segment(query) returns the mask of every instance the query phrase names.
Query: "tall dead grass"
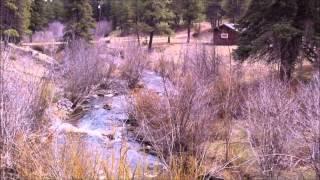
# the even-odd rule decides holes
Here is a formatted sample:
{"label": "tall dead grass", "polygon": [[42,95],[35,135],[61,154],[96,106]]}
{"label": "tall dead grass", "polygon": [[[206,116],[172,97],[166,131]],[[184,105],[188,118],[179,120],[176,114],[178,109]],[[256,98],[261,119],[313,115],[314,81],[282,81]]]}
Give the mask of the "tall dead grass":
{"label": "tall dead grass", "polygon": [[34,130],[35,131],[46,125],[45,119],[43,115],[51,100],[52,93],[46,86],[49,81],[51,80],[46,77],[41,78],[20,72],[12,73],[12,63],[9,58],[11,53],[10,49],[3,52],[1,59],[1,78],[0,105],[1,137],[0,135],[1,143],[0,150],[1,158],[0,167],[14,168],[16,165],[14,158],[17,146],[17,138],[22,135],[29,137]]}
{"label": "tall dead grass", "polygon": [[108,156],[99,150],[85,143],[82,136],[78,134],[52,134],[44,132],[38,132],[29,137],[21,136],[18,138],[14,159],[16,168],[21,179],[32,179],[36,180],[49,179],[102,179],[111,180],[122,179],[126,180],[133,179],[141,179],[151,177],[155,174],[159,174],[161,170],[159,169],[150,170],[145,168],[142,164],[134,168],[131,166],[127,156],[128,149],[125,143],[121,145],[120,152],[111,152]]}

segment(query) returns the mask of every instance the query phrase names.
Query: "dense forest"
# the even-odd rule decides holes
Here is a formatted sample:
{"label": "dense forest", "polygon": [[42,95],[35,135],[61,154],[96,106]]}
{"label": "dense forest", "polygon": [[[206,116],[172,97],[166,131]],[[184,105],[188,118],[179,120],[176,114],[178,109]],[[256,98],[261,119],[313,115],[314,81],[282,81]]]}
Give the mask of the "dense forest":
{"label": "dense forest", "polygon": [[62,179],[171,179],[175,180],[250,179],[315,179],[320,180],[320,0],[1,0],[0,5],[0,179]]}

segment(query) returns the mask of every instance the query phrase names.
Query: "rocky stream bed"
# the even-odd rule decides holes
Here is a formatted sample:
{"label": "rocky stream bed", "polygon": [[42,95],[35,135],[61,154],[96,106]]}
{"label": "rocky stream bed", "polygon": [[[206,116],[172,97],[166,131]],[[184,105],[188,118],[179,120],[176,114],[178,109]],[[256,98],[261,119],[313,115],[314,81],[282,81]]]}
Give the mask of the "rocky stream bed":
{"label": "rocky stream bed", "polygon": [[[128,122],[129,118],[129,107],[132,100],[129,92],[117,92],[117,90],[109,89],[108,90],[100,91],[90,95],[82,102],[82,109],[86,109],[80,119],[75,122],[71,122],[60,120],[56,120],[53,124],[52,128],[57,134],[57,143],[58,145],[65,141],[66,135],[72,133],[81,135],[81,141],[85,144],[84,147],[95,156],[98,154],[100,158],[114,165],[120,163],[121,157],[126,156],[126,162],[132,172],[138,168],[143,170],[145,177],[153,177],[166,168],[158,157],[153,153],[146,153],[145,149],[149,147],[138,140],[132,132],[133,124]],[[164,85],[161,77],[152,71],[145,70],[142,75],[141,83],[145,89],[150,90],[159,94],[164,94]],[[70,109],[72,105],[72,103],[65,100],[62,105]],[[124,83],[119,81],[118,84]]]}

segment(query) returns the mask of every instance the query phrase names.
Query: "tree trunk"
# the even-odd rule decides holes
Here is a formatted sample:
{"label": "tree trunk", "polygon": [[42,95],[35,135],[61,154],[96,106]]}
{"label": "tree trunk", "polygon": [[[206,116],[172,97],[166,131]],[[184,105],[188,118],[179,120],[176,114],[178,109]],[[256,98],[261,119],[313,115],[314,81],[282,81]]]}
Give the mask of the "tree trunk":
{"label": "tree trunk", "polygon": [[214,18],[211,20],[212,34],[212,39],[213,37],[212,42],[214,46],[215,44],[215,29],[217,26],[217,22],[218,20]]}
{"label": "tree trunk", "polygon": [[117,28],[117,23],[118,25],[117,20],[116,18],[113,18],[112,23],[112,30],[116,30]]}
{"label": "tree trunk", "polygon": [[171,36],[168,36],[168,44],[172,43],[171,42]]}
{"label": "tree trunk", "polygon": [[281,81],[289,81],[291,79],[292,71],[292,67],[289,63],[288,64],[286,59],[281,59],[280,68],[280,77]]}
{"label": "tree trunk", "polygon": [[318,75],[320,79],[320,47],[318,47],[317,50],[317,57],[318,71]]}
{"label": "tree trunk", "polygon": [[151,50],[152,48],[152,46],[154,33],[153,30],[150,34],[150,37],[148,49]]}
{"label": "tree trunk", "polygon": [[138,45],[142,44],[141,43],[140,38],[140,34],[138,30],[137,29],[136,36],[137,34]]}
{"label": "tree trunk", "polygon": [[32,44],[33,41],[32,32],[29,36],[29,40]]}
{"label": "tree trunk", "polygon": [[299,51],[300,45],[299,47],[301,37],[300,36],[296,36],[290,40],[282,39],[279,40],[280,65],[280,79],[283,81],[287,81],[291,80],[292,76],[292,73],[294,69],[294,66],[297,61],[297,59],[299,55]]}
{"label": "tree trunk", "polygon": [[191,20],[189,20],[188,23],[188,30],[187,34],[188,32],[187,43],[190,43],[191,33]]}

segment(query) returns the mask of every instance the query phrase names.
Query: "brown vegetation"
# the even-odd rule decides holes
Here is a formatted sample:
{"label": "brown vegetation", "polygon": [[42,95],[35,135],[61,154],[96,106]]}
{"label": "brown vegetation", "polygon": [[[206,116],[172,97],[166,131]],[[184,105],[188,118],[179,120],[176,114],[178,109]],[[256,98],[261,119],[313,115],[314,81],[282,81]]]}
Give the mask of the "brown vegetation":
{"label": "brown vegetation", "polygon": [[[212,48],[199,46],[185,50],[177,62],[170,61],[163,56],[155,69],[163,78],[165,93],[158,93],[143,89],[135,94],[135,99],[131,112],[138,125],[134,131],[141,142],[147,146],[149,151],[160,157],[167,169],[159,175],[157,179],[191,179],[207,177],[224,177],[228,179],[253,178],[272,179],[301,177],[307,179],[315,179],[320,177],[319,129],[320,125],[320,81],[318,77],[301,82],[297,80],[293,83],[282,82],[271,76],[248,79],[242,69],[230,62],[223,61]],[[43,126],[43,113],[51,100],[49,84],[49,79],[25,79],[5,72],[2,81],[1,102],[1,130],[2,146],[1,153],[2,165],[15,169],[20,177],[27,179],[44,179],[48,178],[59,179],[97,179],[102,176],[108,179],[119,177],[130,179],[133,173],[138,180],[140,172],[132,171],[127,164],[125,155],[121,158],[122,164],[118,166],[112,166],[100,158],[99,154],[93,157],[92,152],[87,152],[79,137],[66,136],[67,142],[59,144],[54,134],[47,133]],[[88,94],[92,87],[98,84],[107,84],[114,69],[112,59],[101,58],[99,49],[80,42],[66,48],[62,66],[63,82],[67,97],[76,103],[82,97]],[[120,75],[127,83],[129,88],[137,87],[148,64],[149,55],[141,47],[129,46],[122,51],[123,59],[120,63]]]}
{"label": "brown vegetation", "polygon": [[65,55],[63,60],[62,71],[62,75],[65,82],[65,89],[67,96],[72,102],[77,103],[81,97],[87,94],[91,90],[94,85],[107,83],[114,69],[113,59],[107,59],[99,57],[99,49],[82,41],[78,41],[70,44],[68,48],[65,51]]}

